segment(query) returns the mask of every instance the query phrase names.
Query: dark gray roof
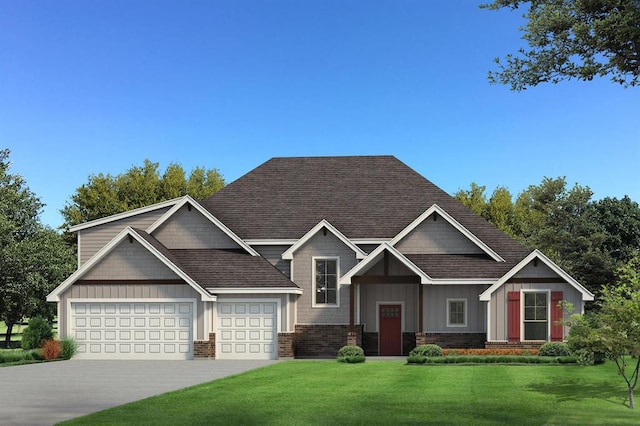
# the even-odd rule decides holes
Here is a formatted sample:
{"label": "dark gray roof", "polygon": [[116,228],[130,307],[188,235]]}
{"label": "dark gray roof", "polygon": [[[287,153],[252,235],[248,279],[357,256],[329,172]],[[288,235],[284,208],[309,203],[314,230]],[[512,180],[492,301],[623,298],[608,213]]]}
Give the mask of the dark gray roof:
{"label": "dark gray roof", "polygon": [[299,288],[296,284],[291,281],[264,258],[260,256],[253,256],[241,250],[201,249],[177,249],[170,250],[154,237],[143,230],[133,229],[136,232],[204,289],[211,288]]}
{"label": "dark gray roof", "polygon": [[445,192],[393,156],[350,156],[346,157],[320,157],[274,158],[256,168],[202,202],[205,207],[243,239],[298,239],[324,218],[350,239],[370,238],[391,239],[433,204],[437,204],[506,260],[508,265],[512,266],[527,255],[530,251],[471,211]]}
{"label": "dark gray roof", "polygon": [[423,271],[433,279],[448,278],[453,279],[457,278],[482,279],[498,279],[510,270],[514,265],[510,262],[497,262],[488,256],[476,255],[458,255],[410,254],[405,256]]}

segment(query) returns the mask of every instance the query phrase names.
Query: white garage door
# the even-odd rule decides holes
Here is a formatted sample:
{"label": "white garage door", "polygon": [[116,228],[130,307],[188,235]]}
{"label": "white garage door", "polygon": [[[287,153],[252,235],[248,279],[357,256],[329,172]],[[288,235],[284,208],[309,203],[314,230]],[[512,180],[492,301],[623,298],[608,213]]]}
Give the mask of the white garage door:
{"label": "white garage door", "polygon": [[191,300],[183,302],[112,302],[108,303],[96,302],[71,302],[71,333],[78,343],[77,358],[106,359],[193,359],[193,330],[194,304]]}
{"label": "white garage door", "polygon": [[277,350],[276,303],[270,302],[218,302],[218,331],[216,335],[216,359],[277,359]]}

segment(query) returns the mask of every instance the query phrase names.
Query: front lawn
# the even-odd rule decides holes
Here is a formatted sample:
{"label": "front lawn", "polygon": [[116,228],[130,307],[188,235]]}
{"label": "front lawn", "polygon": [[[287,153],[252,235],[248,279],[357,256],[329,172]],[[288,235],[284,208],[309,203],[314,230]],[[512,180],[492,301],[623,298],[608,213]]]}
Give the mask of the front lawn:
{"label": "front lawn", "polygon": [[581,424],[640,424],[640,410],[631,410],[627,407],[625,386],[612,363],[591,367],[556,365],[463,365],[409,366],[400,361],[368,361],[362,364],[344,364],[331,361],[288,361],[239,375],[125,405],[73,420],[67,424],[168,424],[172,425],[217,424],[303,425],[310,424],[338,425],[351,424]]}

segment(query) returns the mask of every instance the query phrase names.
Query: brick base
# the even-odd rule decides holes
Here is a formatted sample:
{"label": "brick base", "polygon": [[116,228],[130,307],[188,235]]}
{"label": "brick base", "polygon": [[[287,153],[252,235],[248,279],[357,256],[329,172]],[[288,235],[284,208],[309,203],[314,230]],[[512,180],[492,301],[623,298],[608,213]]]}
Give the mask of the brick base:
{"label": "brick base", "polygon": [[294,339],[295,333],[278,333],[278,358],[289,358],[294,357]]}
{"label": "brick base", "polygon": [[483,346],[488,349],[539,349],[541,345],[546,342],[492,342],[486,341]]}
{"label": "brick base", "polygon": [[194,358],[215,358],[215,333],[209,333],[209,340],[205,341],[194,341]]}
{"label": "brick base", "polygon": [[[364,332],[362,335],[362,347],[366,356],[379,356],[379,336],[377,332]],[[402,335],[402,355],[408,355],[411,350],[416,346],[416,333],[412,332],[404,332]]]}
{"label": "brick base", "polygon": [[443,348],[467,349],[478,348],[484,348],[486,340],[486,333],[415,333],[416,344],[436,344]]}
{"label": "brick base", "polygon": [[[335,357],[339,349],[347,344],[349,329],[349,325],[295,325],[295,356],[300,357]],[[356,343],[358,340],[358,336],[362,335],[362,326],[356,326]]]}

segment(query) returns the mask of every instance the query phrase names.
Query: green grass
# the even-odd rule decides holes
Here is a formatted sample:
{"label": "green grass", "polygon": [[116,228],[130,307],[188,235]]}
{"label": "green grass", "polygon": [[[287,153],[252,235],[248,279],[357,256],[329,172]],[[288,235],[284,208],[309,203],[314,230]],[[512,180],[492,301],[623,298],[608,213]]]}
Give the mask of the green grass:
{"label": "green grass", "polygon": [[502,424],[640,424],[640,410],[629,410],[626,400],[626,386],[611,363],[590,367],[559,365],[459,365],[411,366],[399,361],[368,361],[362,364],[347,364],[330,361],[288,361],[239,375],[125,405],[73,420],[64,424],[81,424],[102,425],[111,424],[196,425],[200,424],[249,425],[312,425],[385,424],[394,425],[417,424],[471,424],[475,425]]}

